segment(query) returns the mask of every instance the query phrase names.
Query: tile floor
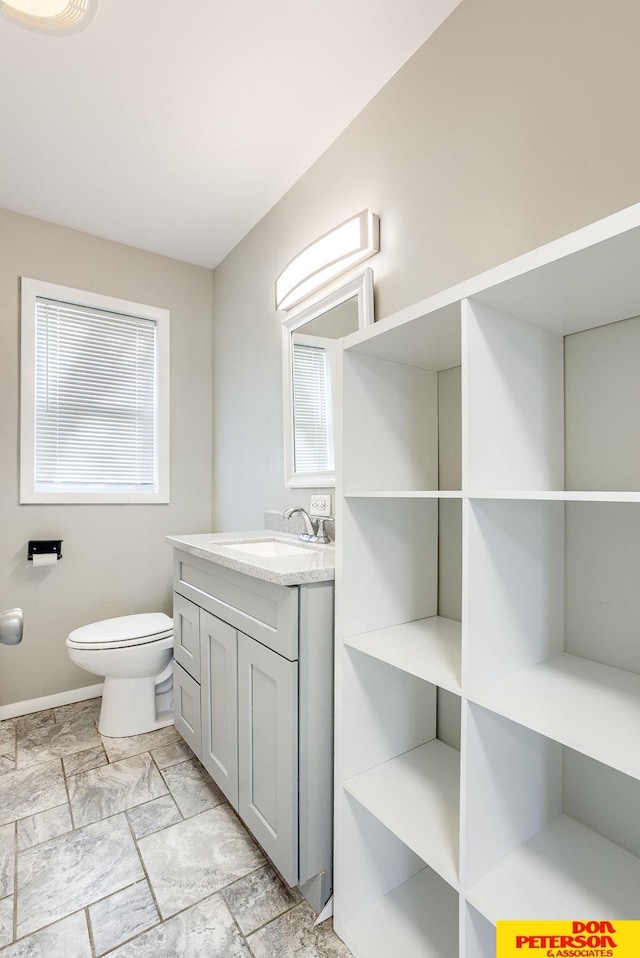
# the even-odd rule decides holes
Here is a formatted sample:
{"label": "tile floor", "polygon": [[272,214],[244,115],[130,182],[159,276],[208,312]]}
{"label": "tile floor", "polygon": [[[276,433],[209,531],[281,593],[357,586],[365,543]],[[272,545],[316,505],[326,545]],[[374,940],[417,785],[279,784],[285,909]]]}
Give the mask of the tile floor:
{"label": "tile floor", "polygon": [[299,894],[284,886],[221,793],[172,727],[125,739],[102,739],[96,728],[99,699],[0,722],[0,958],[216,958],[348,958],[349,953],[327,922],[315,929],[315,915]]}

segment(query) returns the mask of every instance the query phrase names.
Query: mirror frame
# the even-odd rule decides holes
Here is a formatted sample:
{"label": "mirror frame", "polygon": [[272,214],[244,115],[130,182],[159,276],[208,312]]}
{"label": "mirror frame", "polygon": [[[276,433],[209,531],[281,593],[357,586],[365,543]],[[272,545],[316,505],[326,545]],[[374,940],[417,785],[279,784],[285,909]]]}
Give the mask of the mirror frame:
{"label": "mirror frame", "polygon": [[[358,317],[358,330],[374,324],[373,269],[367,268],[348,283],[283,320],[282,326],[283,336],[283,409],[285,485],[290,488],[335,487],[335,470],[312,473],[295,473],[293,414],[293,358],[292,341],[293,333],[332,309],[355,297],[357,301]],[[335,389],[332,396],[333,404],[334,425],[337,417]],[[335,342],[340,343],[342,338],[337,338]]]}

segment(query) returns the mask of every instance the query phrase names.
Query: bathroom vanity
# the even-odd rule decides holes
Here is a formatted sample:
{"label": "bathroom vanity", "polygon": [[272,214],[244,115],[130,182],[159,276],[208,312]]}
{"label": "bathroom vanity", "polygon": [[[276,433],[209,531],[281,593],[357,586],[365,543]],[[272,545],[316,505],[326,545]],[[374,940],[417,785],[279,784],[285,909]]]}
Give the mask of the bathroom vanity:
{"label": "bathroom vanity", "polygon": [[292,536],[261,532],[237,536],[211,534],[169,538],[174,547],[174,621],[175,649],[174,694],[175,726],[288,883],[299,888],[316,910],[322,909],[332,891],[333,681],[334,548],[302,545]]}

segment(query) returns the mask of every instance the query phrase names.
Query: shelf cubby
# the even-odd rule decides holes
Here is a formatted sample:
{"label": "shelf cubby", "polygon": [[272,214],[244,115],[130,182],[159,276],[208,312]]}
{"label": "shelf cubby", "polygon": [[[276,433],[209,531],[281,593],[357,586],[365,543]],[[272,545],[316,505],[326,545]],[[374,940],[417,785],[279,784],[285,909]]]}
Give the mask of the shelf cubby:
{"label": "shelf cubby", "polygon": [[[466,348],[465,359],[468,454],[464,479],[470,495],[534,496],[544,492],[590,495],[603,499],[640,498],[640,427],[636,411],[640,402],[640,317],[613,322],[617,315],[603,312],[598,328],[582,328],[575,322],[570,325],[571,333],[564,336],[556,317],[538,316],[534,323],[471,299],[463,308]],[[584,324],[594,323],[590,316]]]}
{"label": "shelf cubby", "polygon": [[337,919],[341,926],[341,934],[352,953],[370,958],[387,958],[391,954],[400,954],[405,958],[450,958],[458,952],[459,923],[459,894],[347,792],[342,794],[342,817],[345,825],[344,870],[349,883],[338,905]]}
{"label": "shelf cubby", "polygon": [[377,340],[366,341],[344,352],[343,387],[344,394],[343,439],[344,480],[346,494],[459,492],[461,488],[461,380],[460,323],[458,306],[458,318],[449,317],[427,326],[413,325],[412,330],[416,339],[412,349],[410,332],[405,327],[395,332],[395,338],[403,337],[402,347],[383,357],[376,354]]}
{"label": "shelf cubby", "polygon": [[640,757],[627,744],[640,736],[640,647],[635,639],[640,613],[640,551],[640,504],[489,500],[470,503],[467,533],[468,561],[480,572],[469,579],[466,611],[468,627],[462,680],[470,699],[631,775],[640,776]]}
{"label": "shelf cubby", "polygon": [[458,952],[458,895],[430,869],[426,868],[393,890],[347,924],[344,930],[345,941],[353,950],[370,958],[387,958],[394,953],[404,958],[450,958]]}
{"label": "shelf cubby", "polygon": [[571,920],[577,915],[605,915],[610,919],[636,918],[640,889],[640,826],[636,812],[640,801],[640,782],[479,706],[470,703],[466,725],[465,789],[466,814],[463,828],[465,896],[472,906],[492,924],[499,920]]}
{"label": "shelf cubby", "polygon": [[[343,525],[349,543],[344,552],[344,571],[351,584],[344,602],[344,635],[348,638],[438,616],[461,621],[462,520],[462,500],[354,498],[345,502]],[[385,637],[392,643],[396,636],[390,632]]]}
{"label": "shelf cubby", "polygon": [[459,752],[439,740],[435,739],[344,782],[345,789],[383,824],[452,886],[458,886],[458,855],[460,764]]}

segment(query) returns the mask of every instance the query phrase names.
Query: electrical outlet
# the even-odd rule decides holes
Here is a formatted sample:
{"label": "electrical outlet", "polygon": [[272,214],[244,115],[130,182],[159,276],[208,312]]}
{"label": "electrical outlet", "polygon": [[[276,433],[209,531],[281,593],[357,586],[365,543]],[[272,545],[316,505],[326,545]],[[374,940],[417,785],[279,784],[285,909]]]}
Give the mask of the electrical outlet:
{"label": "electrical outlet", "polygon": [[310,511],[310,515],[316,517],[325,517],[331,515],[331,495],[312,495],[311,498]]}

